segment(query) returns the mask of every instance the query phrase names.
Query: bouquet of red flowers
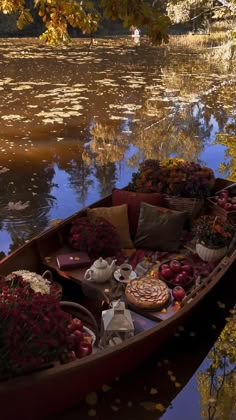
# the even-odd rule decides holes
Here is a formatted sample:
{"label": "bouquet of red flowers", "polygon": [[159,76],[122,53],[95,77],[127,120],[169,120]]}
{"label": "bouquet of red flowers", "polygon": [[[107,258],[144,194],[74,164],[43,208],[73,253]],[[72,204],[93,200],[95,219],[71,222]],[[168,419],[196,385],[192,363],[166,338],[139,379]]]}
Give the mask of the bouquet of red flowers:
{"label": "bouquet of red flowers", "polygon": [[43,365],[51,362],[60,360],[64,355],[68,353],[68,325],[72,316],[62,310],[58,301],[53,295],[47,294],[35,293],[28,283],[23,280],[21,276],[15,275],[14,283],[7,281],[1,281],[0,288],[0,378],[6,378],[33,371]]}
{"label": "bouquet of red flowers", "polygon": [[117,255],[121,250],[121,245],[119,236],[115,227],[110,223],[103,218],[99,217],[95,219],[91,219],[88,217],[81,217],[74,221],[70,231],[69,238],[69,242],[74,249],[79,250],[83,252],[87,252],[89,256],[93,259],[100,257],[106,258],[107,257],[111,257]]}

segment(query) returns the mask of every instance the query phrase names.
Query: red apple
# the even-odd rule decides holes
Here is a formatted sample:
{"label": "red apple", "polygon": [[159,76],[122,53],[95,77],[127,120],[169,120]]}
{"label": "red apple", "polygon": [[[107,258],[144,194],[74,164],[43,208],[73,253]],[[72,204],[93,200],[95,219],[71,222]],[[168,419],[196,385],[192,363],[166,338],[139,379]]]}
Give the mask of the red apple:
{"label": "red apple", "polygon": [[77,359],[75,351],[71,351],[70,356],[71,356],[71,360],[73,361]]}
{"label": "red apple", "polygon": [[169,269],[169,264],[164,263],[164,264],[161,265],[161,270],[165,269]]}
{"label": "red apple", "polygon": [[91,343],[90,343],[86,341],[82,341],[78,347],[76,351],[76,355],[78,358],[83,357],[92,353],[92,347]]}
{"label": "red apple", "polygon": [[169,266],[172,271],[176,273],[180,273],[182,269],[181,263],[180,262],[176,260],[172,260],[171,262],[170,260]]}
{"label": "red apple", "polygon": [[188,272],[186,273],[191,274],[193,271],[193,269],[191,265],[189,264],[184,264],[183,266],[182,264],[182,269],[183,271],[181,272]]}
{"label": "red apple", "polygon": [[228,198],[229,194],[229,191],[227,190],[223,190],[219,192],[219,196],[222,197]]}
{"label": "red apple", "polygon": [[74,333],[74,334],[76,338],[76,342],[79,343],[83,341],[84,341],[84,334],[83,332],[79,330],[75,330]]}
{"label": "red apple", "polygon": [[232,204],[228,202],[226,202],[224,206],[224,209],[227,211],[231,211],[232,209]]}
{"label": "red apple", "polygon": [[223,197],[224,198],[220,198],[217,200],[217,204],[221,207],[224,207],[227,202],[227,199]]}
{"label": "red apple", "polygon": [[164,268],[164,270],[161,266],[161,275],[166,279],[171,279],[173,277],[173,273],[171,269],[168,267],[169,268]]}
{"label": "red apple", "polygon": [[189,273],[185,272],[182,273],[185,274],[185,279],[182,280],[182,286],[187,286],[192,280],[191,275],[190,277]]}
{"label": "red apple", "polygon": [[174,283],[178,285],[183,285],[186,280],[187,274],[188,273],[179,273],[175,278]]}
{"label": "red apple", "polygon": [[182,301],[184,298],[186,294],[185,290],[181,286],[177,286],[173,288],[172,293],[173,298],[178,301]]}
{"label": "red apple", "polygon": [[236,203],[233,203],[231,209],[233,211],[235,211],[236,209]]}
{"label": "red apple", "polygon": [[74,332],[76,330],[81,330],[81,332],[83,328],[83,324],[81,320],[77,318],[73,318],[69,325],[68,324],[68,328],[70,332]]}

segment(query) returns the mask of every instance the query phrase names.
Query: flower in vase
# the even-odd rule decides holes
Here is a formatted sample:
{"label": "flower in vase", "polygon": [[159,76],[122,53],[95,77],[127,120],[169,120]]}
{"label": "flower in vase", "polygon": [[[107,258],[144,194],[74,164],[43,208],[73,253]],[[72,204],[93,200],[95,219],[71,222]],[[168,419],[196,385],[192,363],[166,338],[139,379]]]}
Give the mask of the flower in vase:
{"label": "flower in vase", "polygon": [[233,238],[235,231],[234,227],[228,222],[220,216],[215,216],[205,215],[197,219],[193,226],[193,230],[196,240],[200,243],[210,248],[220,248],[226,246],[228,246]]}

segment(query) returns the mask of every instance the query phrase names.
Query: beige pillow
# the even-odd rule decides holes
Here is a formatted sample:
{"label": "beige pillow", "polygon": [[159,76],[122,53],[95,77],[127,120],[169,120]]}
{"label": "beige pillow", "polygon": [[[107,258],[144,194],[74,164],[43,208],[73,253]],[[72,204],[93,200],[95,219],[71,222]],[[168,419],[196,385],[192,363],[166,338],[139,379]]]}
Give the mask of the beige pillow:
{"label": "beige pillow", "polygon": [[102,217],[112,224],[116,229],[120,237],[121,243],[122,248],[133,248],[133,243],[130,237],[129,225],[128,216],[127,203],[119,206],[105,207],[92,208],[92,209],[88,208],[87,211],[88,216],[93,218],[96,217]]}

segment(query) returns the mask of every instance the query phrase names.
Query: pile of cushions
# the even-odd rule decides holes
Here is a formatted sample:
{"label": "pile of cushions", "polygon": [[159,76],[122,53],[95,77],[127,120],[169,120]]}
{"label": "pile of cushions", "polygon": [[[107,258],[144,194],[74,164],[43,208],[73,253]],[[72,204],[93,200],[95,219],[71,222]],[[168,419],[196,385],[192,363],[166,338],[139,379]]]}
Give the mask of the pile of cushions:
{"label": "pile of cushions", "polygon": [[[187,216],[185,212],[168,209],[163,206],[163,199],[161,193],[139,193],[115,188],[112,192],[112,207],[87,208],[86,227],[83,218],[77,219],[71,230],[69,239],[71,246],[82,251],[88,250],[89,255],[106,257],[117,255],[120,248],[124,249],[141,248],[163,251],[175,251],[179,248],[183,230]],[[91,230],[97,230],[96,226],[100,224],[100,233],[99,246],[97,246],[95,239],[91,241]],[[101,223],[107,222],[106,228],[102,229]],[[100,244],[103,240],[105,244],[104,247]],[[83,228],[78,226],[83,223]],[[101,231],[104,232],[101,239]]]}

